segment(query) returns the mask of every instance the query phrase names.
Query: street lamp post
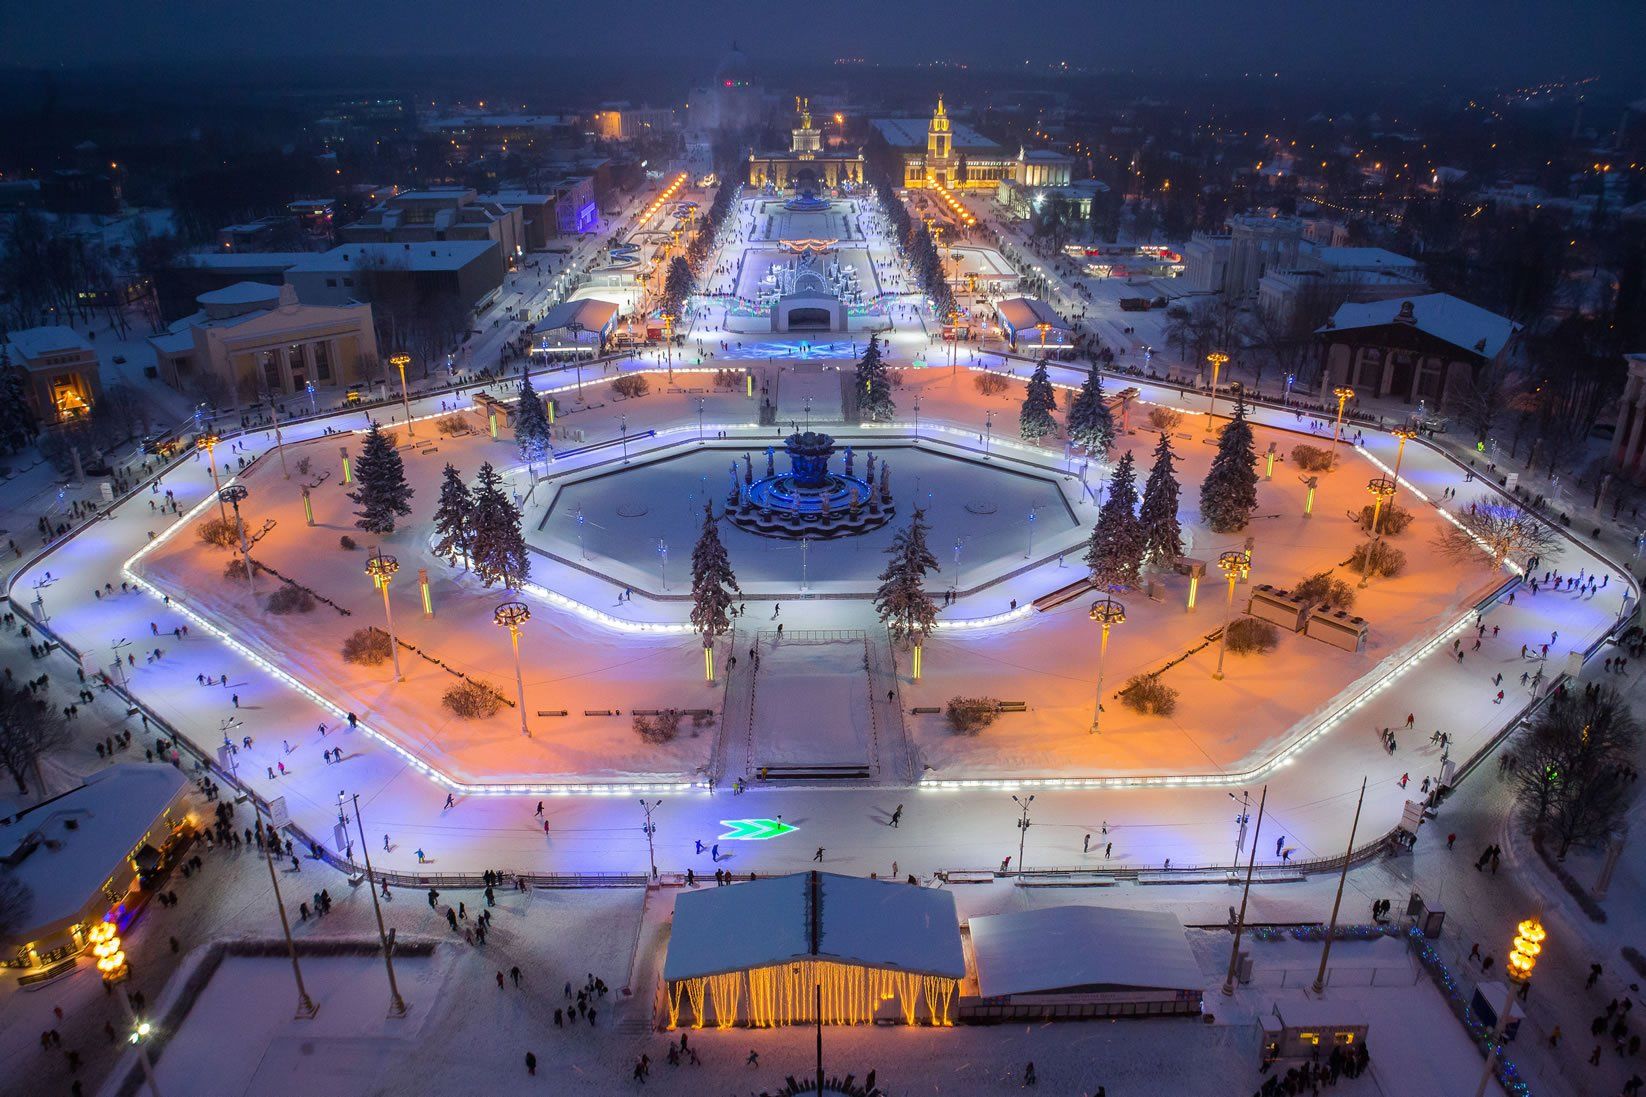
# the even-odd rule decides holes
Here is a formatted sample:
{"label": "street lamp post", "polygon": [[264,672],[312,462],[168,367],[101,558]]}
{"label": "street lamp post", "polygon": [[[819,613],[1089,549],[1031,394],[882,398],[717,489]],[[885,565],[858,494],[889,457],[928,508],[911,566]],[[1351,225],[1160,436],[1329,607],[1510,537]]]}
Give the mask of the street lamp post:
{"label": "street lamp post", "polygon": [[1380,524],[1385,500],[1393,498],[1396,488],[1395,481],[1387,478],[1377,477],[1368,481],[1367,489],[1374,499],[1374,508],[1371,525],[1372,539],[1364,561],[1365,565],[1359,587],[1363,589],[1368,585],[1372,566],[1381,537]]}
{"label": "street lamp post", "polygon": [[130,641],[126,637],[116,642],[111,642],[116,666],[119,672],[122,686],[129,689],[129,681],[126,674],[124,657],[121,653],[124,648],[130,646]]}
{"label": "street lamp post", "polygon": [[401,1019],[407,1015],[406,1005],[398,989],[396,977],[392,963],[393,937],[386,932],[376,889],[373,884],[373,873],[359,805],[359,796],[356,792],[352,798],[357,829],[362,845],[368,889],[371,893],[391,992],[391,1000],[388,1018]]}
{"label": "street lamp post", "polygon": [[1250,812],[1249,791],[1243,790],[1238,798],[1233,792],[1228,792],[1229,798],[1241,806],[1241,812],[1237,818],[1238,827],[1234,857],[1230,871],[1238,871],[1238,858],[1243,849],[1248,825],[1250,821]]}
{"label": "street lamp post", "polygon": [[239,506],[241,501],[248,497],[250,491],[241,484],[232,484],[218,492],[220,506],[225,501],[232,504],[242,560],[245,569],[249,588],[255,601],[257,595],[252,565],[249,556],[249,545],[244,523],[241,517]]}
{"label": "street lamp post", "polygon": [[992,459],[991,451],[992,445],[992,416],[993,414],[992,409],[986,411],[985,454],[985,459]]}
{"label": "street lamp post", "polygon": [[[1398,440],[1396,460],[1391,478],[1395,486],[1396,491],[1398,491],[1400,472],[1404,449],[1406,442],[1417,435],[1416,431],[1409,428],[1400,427],[1390,431]],[[1394,492],[1391,492],[1389,506],[1392,511],[1393,506]]]}
{"label": "street lamp post", "polygon": [[398,569],[397,557],[383,554],[378,551],[368,559],[366,571],[375,584],[382,591],[387,629],[389,634],[395,681],[402,681],[403,677],[398,656],[398,645],[393,624],[389,589],[394,575]]}
{"label": "street lamp post", "polygon": [[415,437],[415,432],[409,406],[409,396],[406,379],[406,368],[412,360],[409,354],[402,352],[390,357],[390,363],[397,367],[402,387],[403,408],[408,428],[408,437]]}
{"label": "street lamp post", "polygon": [[[215,462],[215,449],[221,440],[220,436],[210,430],[196,437],[196,445],[197,451],[203,450],[207,454],[215,491],[220,492],[222,487]],[[226,521],[227,515],[223,508],[223,501],[220,496],[219,503],[220,519]]]}
{"label": "street lamp post", "polygon": [[1255,860],[1266,803],[1267,785],[1261,791],[1259,811],[1253,835],[1241,905],[1237,916],[1230,958],[1222,993],[1226,997],[1233,997],[1236,978],[1240,944],[1243,934],[1245,914],[1255,867]]}
{"label": "street lamp post", "polygon": [[1345,385],[1333,389],[1333,395],[1337,398],[1338,404],[1334,428],[1332,447],[1332,458],[1335,466],[1337,451],[1346,401],[1354,396],[1353,390]]}
{"label": "street lamp post", "polygon": [[276,445],[276,450],[279,455],[282,468],[283,477],[289,481],[290,475],[283,447],[283,439],[278,409],[274,393],[270,389],[267,394],[271,418],[273,423]]}
{"label": "street lamp post", "polygon": [[1110,596],[1094,603],[1089,612],[1089,618],[1101,625],[1101,635],[1097,673],[1096,697],[1090,733],[1098,734],[1102,707],[1101,701],[1103,692],[1104,664],[1111,626],[1125,622],[1125,606]]}
{"label": "street lamp post", "polygon": [[1018,859],[1018,871],[1020,875],[1023,871],[1023,860],[1026,836],[1027,831],[1032,824],[1029,818],[1030,806],[1035,798],[1032,794],[1024,798],[1014,794],[1012,798],[1019,806],[1021,810],[1021,816],[1017,823],[1020,834],[1020,841]]}
{"label": "street lamp post", "polygon": [[620,416],[620,431],[622,448],[623,462],[628,464],[627,443],[626,414]]}
{"label": "street lamp post", "polygon": [[1353,859],[1354,840],[1357,830],[1368,779],[1364,777],[1348,841],[1332,911],[1323,946],[1321,959],[1313,989],[1314,993],[1318,995],[1324,993],[1327,966],[1350,861]]}
{"label": "street lamp post", "polygon": [[1207,360],[1212,364],[1212,378],[1206,430],[1209,432],[1212,428],[1220,369],[1229,360],[1229,356],[1222,352],[1213,352],[1207,355]]}
{"label": "street lamp post", "polygon": [[917,440],[920,436],[920,419],[921,397],[917,394],[913,400],[914,421],[915,435]]}
{"label": "street lamp post", "polygon": [[661,317],[664,323],[665,350],[667,366],[667,374],[669,381],[673,383],[672,368],[672,326],[675,318],[672,313],[664,312]]}
{"label": "street lamp post", "polygon": [[647,802],[643,797],[640,801],[646,820],[644,828],[647,837],[651,879],[655,881],[658,877],[658,871],[655,860],[655,848],[654,839],[656,828],[653,818],[653,812],[661,803],[661,799]]}
{"label": "street lamp post", "polygon": [[[272,826],[265,826],[266,839],[263,843],[266,861],[293,970],[298,994],[298,1007],[295,1016],[300,1019],[312,1019],[316,1014],[318,1008],[307,993],[302,977],[295,944],[291,936],[289,922],[274,865],[273,854],[276,832]],[[258,797],[248,791],[248,797],[253,805],[255,822],[262,823],[261,803]]]}
{"label": "street lamp post", "polygon": [[1236,583],[1243,580],[1249,575],[1250,567],[1249,556],[1243,551],[1233,550],[1219,554],[1218,565],[1228,582],[1225,623],[1220,639],[1219,655],[1213,677],[1217,680],[1224,679],[1223,666],[1227,643],[1227,634],[1231,623]]}
{"label": "street lamp post", "polygon": [[699,423],[699,440],[700,446],[704,441],[704,399],[700,397],[697,402],[697,407]]}
{"label": "street lamp post", "polygon": [[1483,1097],[1491,1082],[1499,1051],[1504,1042],[1503,1034],[1509,1020],[1517,987],[1529,981],[1547,935],[1539,920],[1533,918],[1519,923],[1506,966],[1508,976],[1507,991],[1488,1050],[1485,1066],[1475,1097]]}
{"label": "street lamp post", "polygon": [[524,602],[512,601],[500,605],[494,613],[494,623],[509,630],[513,651],[517,683],[517,698],[520,715],[521,733],[527,737],[531,736],[528,728],[519,643],[521,626],[531,618],[530,608]]}

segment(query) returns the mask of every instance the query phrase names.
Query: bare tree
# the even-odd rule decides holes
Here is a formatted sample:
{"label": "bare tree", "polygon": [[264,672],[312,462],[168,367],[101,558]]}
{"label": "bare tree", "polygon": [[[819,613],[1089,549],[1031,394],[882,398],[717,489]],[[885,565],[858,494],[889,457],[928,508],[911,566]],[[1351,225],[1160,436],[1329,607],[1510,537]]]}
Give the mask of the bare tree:
{"label": "bare tree", "polygon": [[36,699],[25,690],[0,687],[0,764],[11,776],[17,785],[19,793],[28,794],[31,780],[39,793],[44,794],[44,783],[39,770],[39,763],[42,756],[67,744],[69,738],[64,717],[47,703]]}
{"label": "bare tree", "polygon": [[1457,407],[1459,418],[1469,427],[1477,442],[1484,442],[1503,413],[1509,409],[1514,394],[1504,370],[1488,365],[1475,376],[1464,390]]}
{"label": "bare tree", "polygon": [[1554,529],[1526,509],[1491,495],[1483,495],[1456,512],[1457,526],[1447,522],[1434,540],[1436,547],[1450,559],[1458,561],[1488,559],[1495,568],[1506,560],[1542,553],[1558,544],[1558,534]]}
{"label": "bare tree", "polygon": [[1614,686],[1605,686],[1596,693],[1564,693],[1553,697],[1531,724],[1514,742],[1516,798],[1523,818],[1531,827],[1546,831],[1558,844],[1557,855],[1564,857],[1573,845],[1598,845],[1614,835],[1632,799],[1632,785],[1626,773],[1639,737],[1639,725]]}
{"label": "bare tree", "polygon": [[33,906],[33,895],[30,889],[20,881],[8,875],[0,875],[0,939],[11,939],[25,928]]}

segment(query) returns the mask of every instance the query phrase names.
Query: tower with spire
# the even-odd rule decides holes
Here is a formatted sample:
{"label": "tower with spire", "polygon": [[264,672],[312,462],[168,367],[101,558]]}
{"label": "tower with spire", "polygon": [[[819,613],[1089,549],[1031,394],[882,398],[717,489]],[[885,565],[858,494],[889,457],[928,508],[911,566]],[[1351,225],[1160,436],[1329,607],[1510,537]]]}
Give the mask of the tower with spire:
{"label": "tower with spire", "polygon": [[956,177],[953,152],[951,124],[940,94],[935,112],[928,127],[925,163],[927,185],[953,186]]}

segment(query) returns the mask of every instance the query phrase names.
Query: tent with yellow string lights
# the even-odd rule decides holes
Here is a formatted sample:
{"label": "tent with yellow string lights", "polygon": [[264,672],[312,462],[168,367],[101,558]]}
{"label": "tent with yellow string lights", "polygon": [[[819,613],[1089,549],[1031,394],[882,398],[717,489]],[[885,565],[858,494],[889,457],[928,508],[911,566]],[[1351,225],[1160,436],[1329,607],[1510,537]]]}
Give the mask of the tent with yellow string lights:
{"label": "tent with yellow string lights", "polygon": [[824,1024],[852,1024],[885,1021],[947,1025],[953,1023],[955,995],[966,970],[954,898],[950,892],[899,883],[812,872],[686,892],[677,897],[663,976],[667,1026],[764,1027],[814,1023],[820,1010]]}

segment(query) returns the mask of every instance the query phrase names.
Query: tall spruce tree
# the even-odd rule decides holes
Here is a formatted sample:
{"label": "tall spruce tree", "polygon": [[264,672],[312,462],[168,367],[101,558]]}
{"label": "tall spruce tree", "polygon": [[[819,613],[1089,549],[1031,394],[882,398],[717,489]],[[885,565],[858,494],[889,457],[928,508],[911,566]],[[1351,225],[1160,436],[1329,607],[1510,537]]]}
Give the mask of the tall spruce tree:
{"label": "tall spruce tree", "polygon": [[1026,441],[1037,442],[1056,431],[1057,426],[1052,414],[1056,406],[1055,392],[1049,380],[1047,361],[1043,357],[1037,364],[1028,382],[1026,394],[1020,410],[1020,434]]}
{"label": "tall spruce tree", "polygon": [[474,499],[458,470],[449,463],[444,467],[437,507],[432,520],[436,536],[434,548],[436,553],[454,561],[459,556],[463,557],[465,569],[469,566],[473,540]]}
{"label": "tall spruce tree", "polygon": [[0,447],[9,453],[17,453],[31,444],[39,432],[39,424],[25,396],[25,378],[21,369],[9,365],[0,360]]}
{"label": "tall spruce tree", "polygon": [[855,369],[855,390],[861,418],[874,422],[886,422],[891,420],[895,413],[895,406],[891,394],[891,389],[877,334],[871,334],[871,338]]}
{"label": "tall spruce tree", "polygon": [[375,422],[365,437],[360,455],[355,464],[355,474],[358,486],[348,497],[358,505],[356,527],[372,533],[385,535],[394,533],[397,518],[411,514],[410,499],[414,493],[406,480],[403,463],[390,435],[385,434]]}
{"label": "tall spruce tree", "polygon": [[522,368],[514,421],[514,430],[517,446],[531,473],[535,478],[535,465],[547,461],[552,449],[551,428],[543,401],[536,393],[527,370]]}
{"label": "tall spruce tree", "polygon": [[1100,590],[1123,589],[1135,586],[1139,579],[1145,551],[1144,531],[1138,519],[1134,461],[1132,453],[1128,449],[1115,466],[1108,492],[1089,540],[1085,561],[1091,569],[1093,581]]}
{"label": "tall spruce tree", "polygon": [[910,639],[919,645],[936,626],[937,606],[925,589],[924,579],[927,572],[941,570],[927,543],[928,528],[922,510],[916,509],[907,527],[898,531],[886,552],[892,558],[879,577],[881,582],[875,598],[876,611],[894,640],[900,643]]}
{"label": "tall spruce tree", "polygon": [[506,589],[517,590],[529,575],[529,556],[521,528],[521,514],[504,489],[502,478],[488,461],[481,466],[474,492],[472,553],[475,571],[486,588],[501,582]]}
{"label": "tall spruce tree", "polygon": [[730,610],[736,600],[734,596],[741,592],[724,546],[720,539],[711,506],[705,506],[703,525],[691,557],[693,604],[690,617],[691,623],[701,636],[705,647],[710,647],[716,639],[730,629]]}
{"label": "tall spruce tree", "polygon": [[1138,519],[1143,534],[1143,561],[1146,566],[1170,567],[1183,553],[1182,531],[1178,516],[1180,489],[1174,470],[1175,455],[1172,449],[1169,431],[1162,431],[1154,451],[1154,460],[1144,488]]}
{"label": "tall spruce tree", "polygon": [[1245,527],[1256,504],[1258,476],[1255,467],[1255,444],[1252,431],[1247,419],[1243,393],[1238,393],[1233,415],[1220,434],[1217,451],[1200,491],[1200,507],[1202,518],[1211,530],[1218,533],[1237,532]]}
{"label": "tall spruce tree", "polygon": [[1111,411],[1104,398],[1101,376],[1095,363],[1091,365],[1088,377],[1070,404],[1067,416],[1067,429],[1070,440],[1084,447],[1088,453],[1106,453],[1114,441],[1116,429]]}
{"label": "tall spruce tree", "polygon": [[662,301],[662,309],[680,320],[685,302],[693,290],[694,278],[690,265],[683,257],[677,256],[670,261],[665,280]]}

